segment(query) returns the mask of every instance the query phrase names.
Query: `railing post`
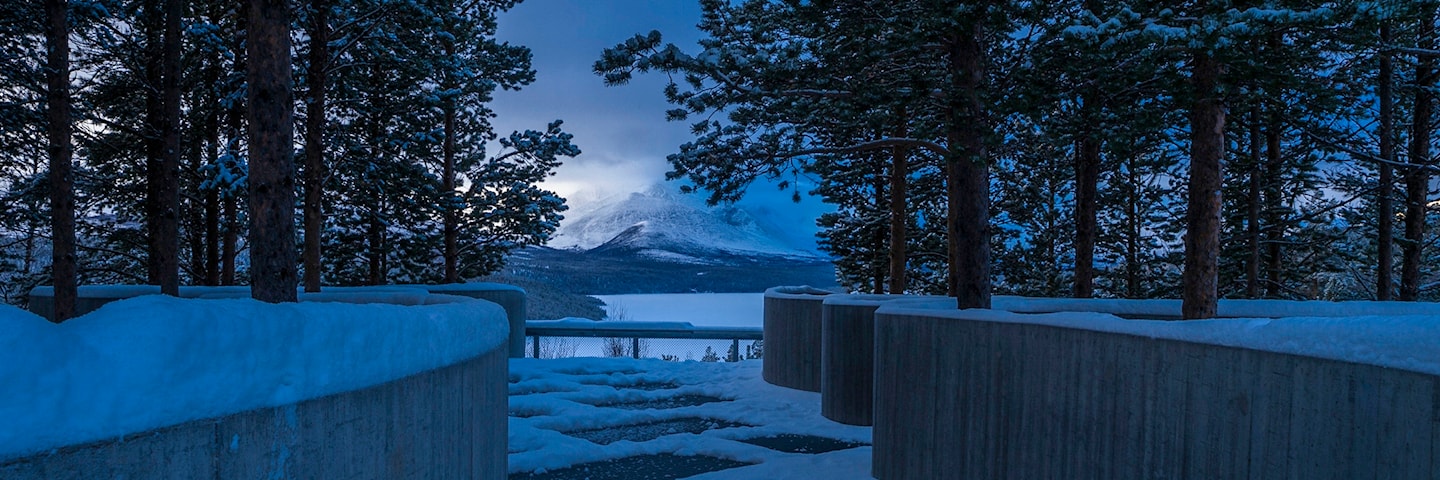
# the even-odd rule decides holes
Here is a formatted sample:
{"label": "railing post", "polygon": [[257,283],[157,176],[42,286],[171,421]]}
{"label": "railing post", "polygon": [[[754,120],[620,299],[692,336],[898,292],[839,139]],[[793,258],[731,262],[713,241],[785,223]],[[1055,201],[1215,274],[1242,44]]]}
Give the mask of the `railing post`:
{"label": "railing post", "polygon": [[727,355],[727,362],[739,362],[739,339],[732,339],[732,346],[730,350]]}
{"label": "railing post", "polygon": [[640,340],[637,336],[636,338],[632,338],[632,356],[635,360],[641,358],[640,345]]}
{"label": "railing post", "polygon": [[532,350],[533,358],[540,359],[540,336],[532,336],[533,340],[533,345]]}

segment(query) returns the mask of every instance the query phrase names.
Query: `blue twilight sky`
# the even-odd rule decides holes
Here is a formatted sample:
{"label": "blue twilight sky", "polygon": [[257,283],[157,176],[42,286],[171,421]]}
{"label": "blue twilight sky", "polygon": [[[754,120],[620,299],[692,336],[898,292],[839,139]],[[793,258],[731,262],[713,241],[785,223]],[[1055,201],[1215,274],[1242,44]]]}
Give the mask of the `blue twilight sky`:
{"label": "blue twilight sky", "polygon": [[550,186],[563,195],[599,187],[605,190],[633,190],[661,180],[667,167],[664,157],[689,138],[685,123],[664,121],[665,102],[661,91],[666,81],[663,75],[642,75],[626,86],[607,88],[591,68],[603,49],[656,28],[666,35],[666,39],[685,46],[694,45],[700,33],[693,27],[700,15],[697,2],[685,0],[527,0],[500,17],[498,36],[501,40],[530,47],[534,55],[533,65],[537,72],[536,82],[518,92],[498,92],[493,107],[497,113],[497,132],[541,128],[556,117],[565,121],[565,130],[571,133],[584,154],[566,163]]}
{"label": "blue twilight sky", "polygon": [[[693,50],[700,35],[694,25],[699,22],[700,8],[695,0],[526,0],[499,18],[499,39],[531,48],[537,76],[535,83],[517,92],[497,92],[493,107],[499,117],[495,120],[498,133],[507,134],[512,130],[539,129],[552,119],[562,119],[583,154],[562,166],[547,187],[566,197],[577,192],[627,193],[662,181],[669,167],[665,157],[691,138],[687,122],[667,122],[663,114],[669,107],[661,92],[668,79],[662,74],[639,75],[627,85],[607,88],[591,68],[603,50],[638,34],[661,30],[665,40]],[[777,216],[776,220],[792,225],[811,225],[820,212],[831,210],[814,197],[806,197],[798,206],[791,202],[788,195],[768,185],[754,185],[742,204]]]}

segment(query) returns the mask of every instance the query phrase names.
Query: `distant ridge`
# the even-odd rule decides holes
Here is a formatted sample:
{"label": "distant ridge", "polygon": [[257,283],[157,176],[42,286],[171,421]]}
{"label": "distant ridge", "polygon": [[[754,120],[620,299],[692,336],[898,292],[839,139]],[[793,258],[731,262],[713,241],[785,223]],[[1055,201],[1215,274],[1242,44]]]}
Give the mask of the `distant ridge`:
{"label": "distant ridge", "polygon": [[699,197],[679,194],[665,185],[656,185],[639,192],[605,196],[587,193],[573,195],[571,208],[549,245],[516,251],[498,277],[519,278],[572,294],[686,293],[691,292],[758,292],[775,285],[835,286],[834,267],[829,258],[814,251],[814,244],[798,244],[796,232],[775,231],[784,220],[757,218],[744,208],[732,206],[707,207]]}

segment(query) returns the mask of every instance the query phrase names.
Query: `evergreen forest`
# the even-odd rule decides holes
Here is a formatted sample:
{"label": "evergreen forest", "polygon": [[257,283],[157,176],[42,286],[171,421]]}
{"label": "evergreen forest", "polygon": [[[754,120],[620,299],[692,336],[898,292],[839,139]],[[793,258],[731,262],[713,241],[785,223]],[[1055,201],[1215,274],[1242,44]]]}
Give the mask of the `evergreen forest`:
{"label": "evergreen forest", "polygon": [[[497,15],[517,4],[512,0],[341,0],[236,2],[159,0],[97,0],[0,3],[0,296],[17,304],[32,287],[65,276],[80,284],[152,284],[172,293],[178,285],[244,285],[261,276],[314,291],[325,285],[459,282],[498,270],[508,251],[544,242],[560,221],[564,200],[538,186],[567,158],[580,153],[558,121],[523,132],[496,132],[488,104],[496,91],[521,88],[535,80],[529,49],[495,40]],[[260,205],[260,196],[285,193],[278,202]],[[272,232],[268,229],[289,222],[294,229]]]}
{"label": "evergreen forest", "polygon": [[[659,31],[638,34],[600,53],[593,70],[612,86],[640,75],[666,75],[667,120],[689,122],[694,138],[671,153],[668,177],[717,204],[737,200],[761,178],[838,206],[820,219],[822,248],[835,257],[840,283],[858,292],[951,294],[962,308],[989,306],[992,295],[1183,299],[1186,318],[1211,318],[1219,298],[1434,300],[1440,297],[1435,208],[1436,1],[1194,0],[899,1],[829,0],[701,0],[699,45],[670,45]],[[35,284],[144,283],[172,292],[180,285],[233,285],[273,281],[285,288],[466,281],[499,270],[508,251],[544,243],[563,217],[564,200],[537,185],[579,151],[558,120],[524,132],[496,132],[487,105],[497,91],[522,88],[535,80],[528,49],[496,40],[497,17],[517,0],[364,0],[252,1],[100,0],[4,2],[0,14],[0,296],[15,303]]]}
{"label": "evergreen forest", "polygon": [[809,183],[839,210],[822,218],[822,246],[835,256],[841,285],[864,292],[956,295],[961,308],[989,306],[992,293],[1057,297],[1183,298],[1186,318],[1211,318],[1218,298],[1435,300],[1438,292],[1433,196],[1436,72],[1436,1],[1329,2],[1305,0],[1156,1],[1138,0],[975,1],[703,1],[702,42],[696,47],[668,44],[658,30],[637,35],[605,51],[593,68],[608,84],[619,85],[645,73],[668,76],[669,120],[690,122],[694,138],[670,155],[670,178],[687,180],[713,203],[739,199],[755,179],[769,179],[795,191]]}

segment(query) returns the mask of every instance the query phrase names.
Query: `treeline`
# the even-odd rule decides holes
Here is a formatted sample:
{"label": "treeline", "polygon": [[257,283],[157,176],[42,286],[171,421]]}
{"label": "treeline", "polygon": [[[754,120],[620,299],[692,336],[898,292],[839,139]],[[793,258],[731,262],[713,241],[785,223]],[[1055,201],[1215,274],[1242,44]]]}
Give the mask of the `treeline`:
{"label": "treeline", "polygon": [[660,70],[678,79],[665,90],[672,120],[694,119],[694,139],[670,156],[672,178],[689,179],[716,202],[737,199],[756,178],[778,179],[786,189],[803,177],[819,182],[817,192],[840,209],[821,219],[823,246],[837,257],[842,283],[865,292],[948,293],[963,307],[987,307],[991,294],[1129,298],[1182,297],[1186,318],[1213,317],[1217,298],[1437,299],[1432,204],[1437,3],[1433,1],[1327,2],[1304,0],[1195,1],[1101,0],[935,2],[703,0],[702,38],[698,52],[663,43],[659,31],[637,36],[606,51],[594,67],[611,85],[624,83],[637,73]]}
{"label": "treeline", "polygon": [[[496,90],[521,88],[534,80],[529,49],[495,40],[496,15],[518,3],[513,0],[315,0],[306,2],[137,0],[0,3],[0,281],[6,301],[17,302],[30,287],[50,281],[52,247],[73,252],[69,266],[82,284],[123,283],[154,284],[171,293],[180,285],[246,285],[262,263],[278,261],[312,291],[321,286],[413,282],[455,282],[496,271],[509,250],[543,242],[557,225],[564,200],[536,186],[567,157],[580,153],[557,121],[537,130],[496,136],[487,104]],[[293,199],[272,209],[299,232],[294,255],[258,255],[250,227],[258,191],[288,190]],[[277,171],[250,168],[261,157],[284,158]],[[51,219],[73,218],[74,245],[64,244],[65,226]],[[255,91],[260,83],[281,86],[282,91]],[[262,32],[255,20],[277,24]],[[69,205],[60,194],[73,187]]]}

